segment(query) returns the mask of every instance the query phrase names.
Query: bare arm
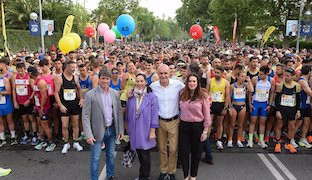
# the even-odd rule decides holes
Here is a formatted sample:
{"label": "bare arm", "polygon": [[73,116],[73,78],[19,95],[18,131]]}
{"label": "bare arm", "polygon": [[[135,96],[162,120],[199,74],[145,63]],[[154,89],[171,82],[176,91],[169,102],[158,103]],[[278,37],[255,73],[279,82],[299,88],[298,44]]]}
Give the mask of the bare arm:
{"label": "bare arm", "polygon": [[269,105],[272,105],[273,101],[275,97],[275,83],[274,79],[271,79],[271,87],[270,92]]}
{"label": "bare arm", "polygon": [[13,103],[17,103],[16,92],[16,85],[15,81],[16,79],[14,75],[12,78],[12,91],[13,99]]}
{"label": "bare arm", "polygon": [[7,90],[0,92],[1,95],[10,95],[11,93],[11,86],[9,80],[6,78],[3,79],[3,80],[5,87],[5,88]]}
{"label": "bare arm", "polygon": [[312,96],[312,91],[307,82],[303,80],[299,80],[299,83],[301,87],[305,92],[308,96]]}
{"label": "bare arm", "polygon": [[46,103],[47,97],[48,99],[47,89],[47,85],[45,81],[44,80],[40,80],[38,84],[38,88],[40,92],[41,96],[40,102],[41,108],[45,108],[44,107]]}
{"label": "bare arm", "polygon": [[55,79],[55,92],[54,97],[55,95],[55,100],[59,107],[63,105],[61,102],[59,94],[60,92],[61,87],[63,82],[62,83],[62,79],[63,78],[59,77]]}
{"label": "bare arm", "polygon": [[225,106],[226,108],[229,106],[230,100],[230,96],[231,98],[230,93],[230,85],[228,81],[226,82],[225,97]]}

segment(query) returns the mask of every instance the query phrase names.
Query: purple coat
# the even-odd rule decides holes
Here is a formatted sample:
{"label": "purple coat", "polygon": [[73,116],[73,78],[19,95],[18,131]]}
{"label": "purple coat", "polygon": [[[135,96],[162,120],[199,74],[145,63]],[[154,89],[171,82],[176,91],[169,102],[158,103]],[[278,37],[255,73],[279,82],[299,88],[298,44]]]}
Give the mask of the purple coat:
{"label": "purple coat", "polygon": [[133,94],[129,98],[127,102],[126,113],[126,122],[128,126],[128,132],[130,140],[131,149],[135,151],[138,149],[148,150],[156,146],[156,140],[149,140],[150,128],[158,128],[159,124],[158,115],[158,104],[157,99],[153,92],[147,92],[142,101],[141,105],[139,109],[138,118],[136,118],[136,99]]}

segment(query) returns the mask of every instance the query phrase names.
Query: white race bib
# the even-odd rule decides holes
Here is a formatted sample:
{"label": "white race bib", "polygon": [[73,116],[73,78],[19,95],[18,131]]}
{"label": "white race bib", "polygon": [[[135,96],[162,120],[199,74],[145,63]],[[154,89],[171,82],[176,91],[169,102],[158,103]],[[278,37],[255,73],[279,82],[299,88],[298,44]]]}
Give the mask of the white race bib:
{"label": "white race bib", "polygon": [[0,95],[0,104],[6,104],[6,96],[2,95]]}
{"label": "white race bib", "polygon": [[255,99],[255,100],[260,102],[264,102],[268,101],[269,97],[269,91],[261,90],[256,90]]}
{"label": "white race bib", "polygon": [[27,96],[28,94],[28,90],[27,86],[22,86],[24,85],[20,86],[21,85],[17,86],[16,87],[16,91],[17,95],[22,96]]}
{"label": "white race bib", "polygon": [[53,93],[51,84],[46,85],[48,86],[48,95],[52,95]]}
{"label": "white race bib", "polygon": [[295,95],[284,95],[283,93],[281,100],[281,105],[283,106],[294,107],[295,105]]}
{"label": "white race bib", "polygon": [[63,93],[64,97],[64,100],[68,101],[72,101],[76,99],[76,93],[75,89],[64,89],[64,95]]}
{"label": "white race bib", "polygon": [[4,80],[2,79],[0,79],[0,87],[4,87],[5,85],[4,84]]}
{"label": "white race bib", "polygon": [[212,101],[215,102],[224,102],[222,101],[223,97],[223,96],[221,92],[216,92],[211,94],[213,95],[210,97],[212,97]]}
{"label": "white race bib", "polygon": [[310,96],[307,96],[306,104],[310,104]]}
{"label": "white race bib", "polygon": [[34,96],[35,101],[35,105],[39,107],[40,107],[40,101],[37,95]]}
{"label": "white race bib", "polygon": [[242,99],[246,98],[246,92],[245,88],[234,88],[234,99]]}

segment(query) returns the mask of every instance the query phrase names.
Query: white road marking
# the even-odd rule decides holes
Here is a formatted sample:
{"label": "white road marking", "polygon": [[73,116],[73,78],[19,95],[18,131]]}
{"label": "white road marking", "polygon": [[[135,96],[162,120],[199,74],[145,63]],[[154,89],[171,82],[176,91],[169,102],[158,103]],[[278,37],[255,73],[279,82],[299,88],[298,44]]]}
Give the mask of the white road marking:
{"label": "white road marking", "polygon": [[297,180],[297,179],[287,168],[274,154],[268,154],[268,155],[277,165],[290,180]]}
{"label": "white road marking", "polygon": [[[107,176],[106,171],[106,162],[103,168],[99,177],[99,180],[105,180],[106,176]],[[115,150],[114,155],[114,160],[115,158],[117,153]]]}
{"label": "white road marking", "polygon": [[264,154],[258,153],[257,154],[259,157],[271,172],[276,179],[279,180],[285,180],[282,176],[272,164],[265,156]]}

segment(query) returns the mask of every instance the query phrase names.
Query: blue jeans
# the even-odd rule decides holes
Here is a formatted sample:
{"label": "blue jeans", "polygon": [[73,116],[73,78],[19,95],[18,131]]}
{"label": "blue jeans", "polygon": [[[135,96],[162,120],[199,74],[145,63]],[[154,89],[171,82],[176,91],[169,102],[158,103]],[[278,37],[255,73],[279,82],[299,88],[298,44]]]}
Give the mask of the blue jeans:
{"label": "blue jeans", "polygon": [[213,158],[211,150],[211,144],[209,139],[207,137],[207,139],[204,143],[205,158],[208,160],[213,160]]}
{"label": "blue jeans", "polygon": [[91,159],[90,164],[91,176],[91,180],[98,180],[98,167],[102,149],[101,149],[103,141],[105,143],[106,159],[106,168],[107,176],[108,178],[114,176],[114,161],[115,143],[116,135],[115,130],[113,124],[111,127],[107,128],[104,135],[103,140],[94,142],[94,145],[91,145]]}

